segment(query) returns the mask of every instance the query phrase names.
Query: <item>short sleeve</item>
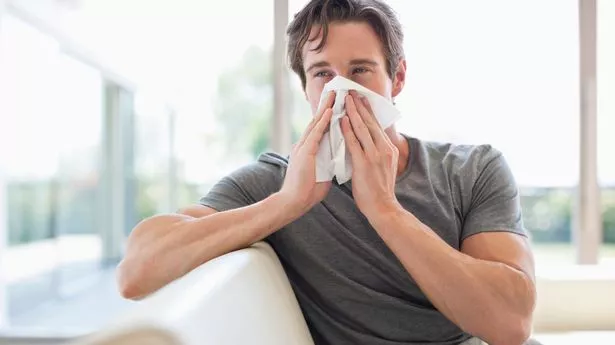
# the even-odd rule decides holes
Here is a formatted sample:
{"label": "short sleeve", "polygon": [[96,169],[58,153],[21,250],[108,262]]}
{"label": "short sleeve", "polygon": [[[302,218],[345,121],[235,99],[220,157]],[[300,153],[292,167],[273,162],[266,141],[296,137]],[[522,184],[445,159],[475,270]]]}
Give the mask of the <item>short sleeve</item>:
{"label": "short sleeve", "polygon": [[224,177],[212,187],[208,193],[200,199],[199,204],[212,208],[220,212],[243,207],[256,203],[266,198],[280,189],[285,170],[281,167],[259,159],[258,162],[245,166]]}
{"label": "short sleeve", "polygon": [[490,149],[479,158],[477,174],[471,189],[470,207],[464,218],[461,240],[478,233],[487,232],[512,232],[527,237],[527,233],[523,224],[519,191],[512,173],[503,155],[498,150]]}

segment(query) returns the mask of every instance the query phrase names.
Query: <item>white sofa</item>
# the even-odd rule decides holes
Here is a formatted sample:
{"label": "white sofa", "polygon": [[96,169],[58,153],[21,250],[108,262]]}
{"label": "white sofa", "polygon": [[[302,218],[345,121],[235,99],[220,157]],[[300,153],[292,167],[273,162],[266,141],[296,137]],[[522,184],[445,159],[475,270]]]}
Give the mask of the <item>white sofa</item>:
{"label": "white sofa", "polygon": [[77,341],[73,345],[197,345],[215,344],[220,345],[243,344],[266,345],[314,345],[297,301],[277,256],[268,244],[261,242],[249,248],[231,253],[208,262],[144,300],[133,310],[103,330],[89,337]]}

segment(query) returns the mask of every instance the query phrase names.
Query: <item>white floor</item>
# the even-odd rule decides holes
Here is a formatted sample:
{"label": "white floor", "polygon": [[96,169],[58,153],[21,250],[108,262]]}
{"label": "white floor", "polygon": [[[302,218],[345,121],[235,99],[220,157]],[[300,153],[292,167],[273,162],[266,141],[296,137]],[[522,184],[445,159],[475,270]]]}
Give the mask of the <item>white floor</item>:
{"label": "white floor", "polygon": [[27,312],[19,314],[11,322],[11,328],[29,330],[34,333],[49,336],[54,334],[65,335],[79,335],[97,330],[103,327],[117,316],[131,308],[135,303],[122,298],[117,291],[115,280],[115,270],[110,269],[100,272],[99,276],[89,282],[83,283],[88,285],[79,287],[80,292],[68,298],[52,300],[41,305]]}

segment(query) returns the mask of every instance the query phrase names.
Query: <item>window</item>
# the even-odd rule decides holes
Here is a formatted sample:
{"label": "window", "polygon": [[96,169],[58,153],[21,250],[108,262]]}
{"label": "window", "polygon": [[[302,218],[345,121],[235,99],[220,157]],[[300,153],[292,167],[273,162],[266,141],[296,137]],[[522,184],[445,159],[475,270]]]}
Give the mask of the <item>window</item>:
{"label": "window", "polygon": [[615,25],[612,20],[615,16],[615,2],[602,0],[598,2],[598,36],[597,40],[598,52],[597,78],[598,88],[598,166],[599,180],[601,184],[603,231],[604,242],[600,251],[600,259],[602,263],[615,264],[615,161],[612,154],[615,149],[615,138],[612,133],[615,126],[615,101],[613,97],[615,90]]}
{"label": "window", "polygon": [[6,176],[6,211],[8,223],[8,247],[2,253],[4,281],[7,285],[8,310],[4,311],[10,324],[15,327],[47,327],[59,320],[69,321],[63,317],[50,318],[46,311],[60,300],[95,284],[94,275],[100,265],[101,243],[97,225],[99,221],[99,194],[102,120],[102,80],[99,72],[61,52],[56,41],[12,16],[3,16],[0,30],[0,49],[2,57],[0,64],[0,84],[2,124],[0,128],[0,151]]}
{"label": "window", "polygon": [[[112,70],[135,83],[137,94],[152,95],[146,103],[159,103],[171,109],[176,136],[171,144],[175,152],[172,161],[178,175],[170,194],[176,193],[178,206],[194,203],[218,180],[239,166],[251,161],[269,146],[269,129],[273,111],[272,62],[271,58],[273,39],[273,1],[246,1],[221,2],[208,0],[202,1],[159,2],[127,1],[81,1],[77,4],[58,3],[47,20],[60,32],[111,66]],[[152,155],[154,143],[148,145],[142,142],[135,146],[136,172],[143,175],[139,168],[143,160],[139,155]],[[28,2],[22,6],[31,12],[45,12],[44,7]],[[137,142],[150,129],[134,127]],[[147,174],[161,175],[169,166],[168,162]],[[153,116],[138,111],[136,121],[151,121],[144,119]],[[150,206],[142,205],[142,216],[153,211],[150,198]],[[166,201],[160,201],[156,209],[165,208]],[[162,139],[169,139],[172,133],[164,133]]]}
{"label": "window", "polygon": [[[115,282],[114,262],[107,262],[109,252],[121,250],[123,238],[118,238],[116,230],[101,226],[103,222],[126,232],[138,221],[151,215],[195,203],[222,177],[242,165],[249,163],[269,147],[273,105],[272,51],[273,31],[273,1],[243,1],[237,2],[194,1],[154,3],[115,1],[83,1],[76,4],[53,3],[48,6],[13,2],[0,21],[0,113],[6,126],[0,127],[0,156],[3,168],[9,167],[7,176],[8,202],[2,213],[8,215],[10,244],[0,260],[5,276],[0,282],[0,302],[7,295],[7,305],[0,303],[0,327],[18,328],[26,334],[34,329],[40,334],[78,335],[97,329],[132,305],[119,296]],[[39,32],[29,22],[33,17],[42,27],[55,29],[49,33]],[[109,110],[108,102],[118,96],[121,109]],[[113,204],[118,194],[126,204],[119,207]],[[102,166],[108,162],[119,164],[106,171]],[[251,30],[237,30],[238,23]]]}
{"label": "window", "polygon": [[[571,218],[574,188],[578,179],[578,111],[579,107],[578,86],[577,1],[568,0],[497,2],[484,0],[420,2],[393,1],[392,5],[398,12],[406,33],[405,49],[408,62],[408,81],[405,89],[396,101],[404,116],[398,125],[400,130],[423,139],[475,144],[487,143],[502,151],[510,165],[521,191],[525,225],[532,234],[538,265],[571,262],[575,259],[571,243]],[[550,25],[543,25],[546,17]]]}
{"label": "window", "polygon": [[[191,19],[195,21],[174,33],[176,38],[190,43],[177,49],[175,60],[169,61],[168,67],[177,69],[172,85],[166,85],[175,115],[175,155],[178,178],[178,203],[180,207],[197,202],[218,180],[240,166],[254,161],[258,155],[270,147],[270,131],[273,112],[273,84],[272,59],[273,29],[273,1],[197,2],[187,2],[180,6],[173,4],[182,14],[166,19],[179,25]],[[216,11],[210,11],[210,6],[216,6]],[[237,25],[248,29],[237,30]],[[243,10],[237,11],[238,5]]]}
{"label": "window", "polygon": [[153,96],[140,91],[136,96],[135,103],[135,121],[134,125],[135,139],[135,158],[136,202],[136,211],[137,221],[159,213],[173,212],[170,201],[171,174],[172,144],[173,136],[171,122],[171,114],[166,105]]}

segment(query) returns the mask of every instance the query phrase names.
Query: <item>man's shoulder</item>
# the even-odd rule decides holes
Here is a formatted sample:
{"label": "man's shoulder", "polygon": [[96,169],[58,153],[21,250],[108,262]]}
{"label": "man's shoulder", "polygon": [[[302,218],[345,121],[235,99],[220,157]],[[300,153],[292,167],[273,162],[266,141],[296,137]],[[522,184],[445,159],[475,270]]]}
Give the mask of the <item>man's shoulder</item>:
{"label": "man's shoulder", "polygon": [[467,169],[480,170],[490,161],[498,158],[502,155],[501,152],[489,144],[460,144],[448,142],[432,141],[413,139],[419,151],[428,164],[435,164],[447,166],[453,169]]}
{"label": "man's shoulder", "polygon": [[267,168],[278,169],[285,169],[288,165],[288,158],[274,152],[265,152],[258,156],[256,164]]}
{"label": "man's shoulder", "polygon": [[239,182],[265,183],[267,181],[275,181],[281,178],[283,179],[288,165],[288,158],[282,156],[273,152],[266,152],[260,154],[256,160],[248,164],[241,166],[229,175],[226,177]]}
{"label": "man's shoulder", "polygon": [[241,166],[229,174],[224,179],[229,180],[240,186],[244,187],[252,185],[260,186],[279,183],[283,179],[288,163],[288,159],[276,153],[271,152],[267,152],[259,155],[256,160],[248,164]]}
{"label": "man's shoulder", "polygon": [[250,163],[239,167],[219,180],[200,201],[201,204],[215,209],[221,211],[233,209],[249,205],[257,202],[278,191],[283,182],[286,167],[288,163],[287,159],[275,153],[263,153],[256,160]]}

